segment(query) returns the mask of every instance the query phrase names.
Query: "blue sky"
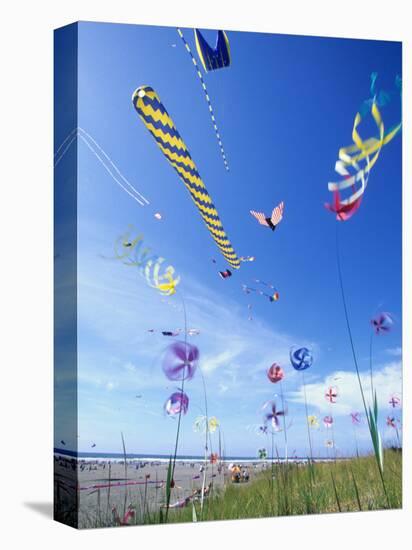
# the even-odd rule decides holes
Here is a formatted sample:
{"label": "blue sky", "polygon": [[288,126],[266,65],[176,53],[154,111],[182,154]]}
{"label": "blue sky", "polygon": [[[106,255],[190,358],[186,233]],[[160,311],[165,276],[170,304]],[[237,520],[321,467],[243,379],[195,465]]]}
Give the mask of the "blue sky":
{"label": "blue sky", "polygon": [[[255,432],[261,421],[260,406],[280,390],[267,381],[265,371],[275,361],[287,371],[284,386],[290,418],[290,452],[308,453],[301,378],[289,365],[288,354],[291,345],[310,345],[316,360],[306,375],[309,412],[320,417],[331,412],[323,394],[329,384],[339,386],[340,398],[334,409],[336,446],[343,455],[354,452],[353,432],[348,415],[351,410],[361,410],[338,288],[335,253],[335,219],[322,205],[330,199],[326,183],[335,179],[334,166],[339,148],[350,143],[354,115],[369,94],[369,73],[379,72],[378,85],[391,90],[396,73],[401,74],[401,43],[230,32],[232,67],[205,75],[231,171],[224,169],[202,91],[191,61],[174,28],[82,23],[79,27],[79,126],[88,131],[150,204],[142,208],[122,191],[81,140],[78,144],[78,449],[86,452],[95,441],[95,451],[121,451],[120,431],[124,432],[129,452],[170,453],[177,423],[163,414],[163,404],[175,386],[164,377],[161,368],[162,354],[169,341],[147,329],[169,330],[182,325],[181,295],[185,299],[189,324],[202,332],[191,340],[199,347],[208,393],[209,413],[218,417],[225,436],[227,454],[253,455],[268,442]],[[385,147],[372,173],[360,211],[340,228],[344,276],[358,358],[367,383],[371,315],[382,309],[393,313],[397,322],[392,333],[374,340],[375,371],[384,425],[390,393],[401,391],[401,136]],[[145,83],[157,91],[182,136],[215,203],[234,248],[239,255],[255,255],[255,263],[246,263],[228,280],[220,280],[216,271],[226,267],[183,185],[136,114],[130,99],[134,90]],[[146,283],[137,270],[105,258],[113,255],[113,242],[131,225],[145,237],[145,243],[174,266],[181,277],[178,293],[166,301]],[[202,384],[199,375],[186,385],[191,407],[183,423],[180,453],[201,454],[202,442],[191,426],[203,409]],[[249,283],[256,277],[277,285],[281,300],[272,304],[257,296],[245,297],[240,284]],[[282,199],[285,203],[284,219],[275,234],[259,225],[249,214],[250,209],[269,212]],[[388,128],[399,120],[399,101],[382,111]],[[315,453],[325,455],[324,440],[330,437],[324,429],[313,432]],[[370,447],[364,424],[358,431],[359,444],[364,451]],[[193,30],[183,29],[187,39],[194,51]],[[55,436],[73,447],[77,444],[62,433]],[[248,321],[247,303],[253,303],[254,321]],[[55,141],[59,144],[73,128],[68,126]],[[372,126],[368,121],[361,130],[368,137]],[[64,177],[66,159],[57,166]],[[282,455],[283,434],[276,437]],[[394,436],[382,426],[387,442]],[[153,217],[158,210],[164,216],[160,222]],[[213,32],[205,31],[205,36],[214,42]]]}

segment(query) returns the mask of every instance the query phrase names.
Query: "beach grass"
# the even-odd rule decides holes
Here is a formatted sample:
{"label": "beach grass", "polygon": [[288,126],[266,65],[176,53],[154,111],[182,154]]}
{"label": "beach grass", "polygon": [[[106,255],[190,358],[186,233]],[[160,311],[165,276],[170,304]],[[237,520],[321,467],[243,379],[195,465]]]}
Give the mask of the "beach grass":
{"label": "beach grass", "polygon": [[[385,453],[385,465],[384,476],[388,499],[383,490],[380,475],[374,456],[363,457],[334,462],[316,463],[311,466],[305,465],[274,463],[273,493],[272,491],[271,468],[260,474],[252,482],[243,484],[230,484],[205,502],[204,518],[208,520],[219,520],[257,518],[279,516],[392,509],[402,508],[402,452],[387,449]],[[191,522],[193,517],[192,506],[185,508],[171,511],[168,522]]]}
{"label": "beach grass", "polygon": [[[225,485],[214,489],[205,500],[202,515],[200,499],[188,503],[186,507],[169,509],[167,523],[259,518],[313,514],[395,509],[402,508],[402,451],[398,449],[387,449],[384,453],[384,479],[386,490],[385,495],[379,470],[374,455],[326,462],[284,463],[275,460],[272,468],[271,460],[267,462],[267,468],[251,476],[251,482],[234,484],[228,475]],[[162,495],[156,496],[156,506],[149,508],[146,504],[143,494],[134,498],[129,494],[128,506],[137,511],[129,525],[165,523],[165,504],[167,497],[164,487]],[[97,495],[97,508],[87,510],[87,514],[83,514],[82,528],[110,527],[117,524],[107,517],[108,504],[102,500],[102,507],[106,510],[99,510],[101,500]]]}

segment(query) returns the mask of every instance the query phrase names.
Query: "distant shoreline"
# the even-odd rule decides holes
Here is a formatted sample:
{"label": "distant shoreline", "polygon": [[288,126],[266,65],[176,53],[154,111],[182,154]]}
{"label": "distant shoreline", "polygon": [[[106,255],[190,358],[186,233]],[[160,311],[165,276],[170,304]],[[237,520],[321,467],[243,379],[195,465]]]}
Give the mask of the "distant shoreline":
{"label": "distant shoreline", "polygon": [[[54,454],[56,455],[90,461],[123,460],[124,456],[123,453],[116,453],[73,451],[68,449],[54,448]],[[160,454],[130,453],[126,453],[126,458],[131,461],[168,462],[171,455]],[[264,459],[251,456],[227,456],[222,458],[222,462],[228,463],[235,462],[246,462],[263,463],[272,461],[270,456]],[[177,455],[176,460],[180,462],[204,462],[204,456],[198,455]],[[288,457],[288,461],[307,461],[309,457],[298,456]],[[323,457],[313,457],[312,461],[322,461],[329,462],[334,460],[333,458]],[[287,459],[284,457],[274,457],[273,462],[282,462]],[[353,457],[338,457],[337,460],[347,460]]]}

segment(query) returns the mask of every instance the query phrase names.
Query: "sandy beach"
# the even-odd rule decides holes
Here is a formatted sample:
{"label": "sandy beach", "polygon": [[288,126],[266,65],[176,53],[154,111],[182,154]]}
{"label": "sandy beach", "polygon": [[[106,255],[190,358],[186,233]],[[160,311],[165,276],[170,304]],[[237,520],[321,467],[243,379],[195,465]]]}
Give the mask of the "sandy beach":
{"label": "sandy beach", "polygon": [[[93,527],[96,522],[111,525],[115,515],[121,522],[129,507],[133,510],[132,516],[127,519],[131,524],[143,522],[143,516],[159,510],[166,502],[166,483],[168,463],[154,460],[150,461],[133,460],[127,461],[127,468],[122,460],[78,460],[55,457],[55,490],[61,500],[66,493],[73,492],[76,485],[76,472],[78,477],[77,493],[79,512],[79,528]],[[205,467],[205,477],[206,499],[212,486],[214,491],[222,491],[231,478],[227,463],[213,464],[197,461],[176,461],[174,477],[174,485],[171,495],[171,514],[174,506],[187,505],[192,496],[200,500]],[[263,463],[239,463],[249,474],[249,483],[251,483],[256,474],[266,467]]]}

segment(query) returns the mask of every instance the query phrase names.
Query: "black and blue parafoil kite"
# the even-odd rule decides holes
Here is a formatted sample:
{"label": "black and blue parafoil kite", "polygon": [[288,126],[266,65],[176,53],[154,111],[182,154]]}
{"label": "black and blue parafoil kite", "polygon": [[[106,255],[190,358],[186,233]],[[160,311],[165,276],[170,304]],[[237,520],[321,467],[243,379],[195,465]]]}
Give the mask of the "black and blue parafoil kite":
{"label": "black and blue parafoil kite", "polygon": [[205,71],[207,72],[230,66],[231,61],[229,40],[224,30],[217,30],[217,38],[215,47],[212,48],[201,33],[199,29],[194,29],[196,46],[199,57]]}

